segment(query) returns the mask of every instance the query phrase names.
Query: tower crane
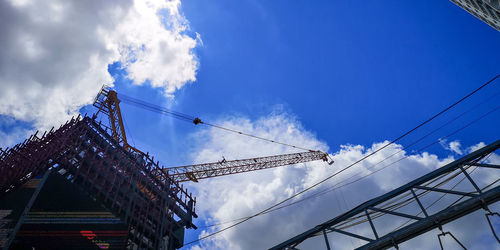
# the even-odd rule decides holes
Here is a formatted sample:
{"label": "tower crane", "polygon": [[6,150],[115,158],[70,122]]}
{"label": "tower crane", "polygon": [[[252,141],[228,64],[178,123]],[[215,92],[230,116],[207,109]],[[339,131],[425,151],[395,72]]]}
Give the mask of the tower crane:
{"label": "tower crane", "polygon": [[[202,179],[265,169],[319,160],[323,160],[330,165],[333,164],[333,160],[329,159],[328,154],[321,151],[309,150],[304,152],[263,157],[227,161],[224,159],[217,162],[190,165],[164,168],[160,170],[172,177],[175,181],[180,182],[190,181],[197,182]],[[120,100],[116,91],[103,87],[96,97],[93,104],[98,110],[94,115],[95,116],[101,113],[109,118],[109,128],[113,138],[126,150],[132,153],[145,157],[150,157],[149,154],[145,153],[129,144],[127,140],[124,124],[120,109]],[[196,125],[205,123],[197,117],[191,120]]]}

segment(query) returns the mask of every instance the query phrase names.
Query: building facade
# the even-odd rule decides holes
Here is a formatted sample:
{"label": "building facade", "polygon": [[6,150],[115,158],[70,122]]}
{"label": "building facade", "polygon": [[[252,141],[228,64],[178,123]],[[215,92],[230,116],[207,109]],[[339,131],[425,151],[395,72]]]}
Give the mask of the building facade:
{"label": "building facade", "polygon": [[500,0],[450,0],[455,4],[481,20],[497,30],[500,31]]}

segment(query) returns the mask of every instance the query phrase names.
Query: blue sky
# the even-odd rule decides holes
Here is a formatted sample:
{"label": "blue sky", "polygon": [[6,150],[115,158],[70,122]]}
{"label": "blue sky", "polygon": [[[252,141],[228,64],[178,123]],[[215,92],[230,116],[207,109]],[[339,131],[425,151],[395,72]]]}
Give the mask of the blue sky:
{"label": "blue sky", "polygon": [[[368,146],[372,143],[394,138],[451,104],[499,73],[500,34],[496,31],[448,1],[391,1],[382,3],[375,1],[319,1],[312,4],[308,1],[183,1],[182,9],[192,31],[201,34],[203,45],[196,48],[199,64],[197,80],[178,91],[173,101],[165,101],[161,94],[146,87],[138,87],[118,81],[116,86],[118,91],[155,103],[167,103],[174,110],[214,120],[229,115],[239,115],[255,119],[279,109],[295,115],[305,128],[327,143],[335,153],[342,144],[359,144]],[[192,145],[186,141],[186,134],[196,130],[194,126],[124,106],[124,113],[135,140],[156,153],[169,165],[185,164]],[[448,140],[458,140],[467,147],[482,141],[487,143],[498,139],[499,113],[493,113],[462,132],[453,136]],[[500,91],[498,82],[401,142],[408,144],[417,138]],[[500,104],[497,97],[470,112],[429,139],[417,145],[415,149],[451,132]],[[443,157],[453,154],[438,144],[426,150]],[[192,239],[197,232],[189,232],[187,239]],[[112,67],[109,71],[114,74],[121,72]]]}
{"label": "blue sky", "polygon": [[[374,143],[395,138],[441,110],[500,73],[500,33],[448,1],[221,1],[204,1],[184,0],[180,8],[190,28],[181,33],[193,38],[199,33],[201,39],[193,50],[198,62],[195,81],[189,83],[172,93],[174,97],[166,98],[160,88],[152,88],[150,84],[137,85],[130,79],[123,61],[110,64],[106,69],[113,77],[116,91],[210,121],[223,121],[230,117],[243,117],[253,121],[274,114],[283,114],[293,118],[319,141],[328,146],[331,153],[339,151],[341,145],[362,145],[368,148]],[[122,109],[130,141],[138,147],[153,154],[167,166],[191,164],[200,147],[200,139],[196,137],[202,128],[167,117],[163,117],[123,104]],[[500,85],[498,81],[399,143],[404,146],[456,116],[480,103],[484,104],[472,110],[456,121],[417,145],[415,149],[446,135],[500,105],[498,94]],[[448,141],[458,140],[464,148],[483,142],[488,143],[498,139],[499,111],[488,116],[459,133],[450,137]],[[2,112],[0,116],[0,131],[6,134],[35,127],[32,122],[13,118],[10,112]],[[425,150],[442,158],[460,156],[438,144]],[[196,238],[200,232],[192,231],[187,232],[186,241]],[[94,108],[90,105],[80,108],[82,113],[94,113]],[[88,90],[97,93],[99,83]],[[197,223],[202,225],[206,222],[201,219]],[[351,205],[364,201],[358,200]]]}
{"label": "blue sky", "polygon": [[[423,120],[497,74],[499,67],[498,58],[500,51],[494,48],[500,43],[500,36],[496,31],[447,1],[392,1],[381,4],[376,1],[364,1],[357,4],[351,1],[321,1],[311,4],[306,1],[215,2],[185,1],[182,8],[193,29],[203,35],[204,46],[200,48],[199,55],[201,63],[197,82],[186,89],[179,95],[184,107],[192,107],[198,113],[206,112],[213,113],[241,112],[250,115],[257,115],[270,105],[283,104],[299,117],[304,125],[330,144],[357,143],[366,144],[379,140],[391,138]],[[488,138],[488,134],[494,134],[494,130],[486,130],[482,137],[476,139]],[[211,103],[203,108],[199,103]]]}
{"label": "blue sky", "polygon": [[[166,100],[160,92],[145,86],[134,86],[121,77],[115,82],[118,92],[167,106],[175,110],[211,120],[229,114],[239,114],[252,118],[267,114],[279,107],[295,115],[305,127],[333,147],[343,144],[357,144],[368,145],[376,141],[394,138],[452,103],[498,74],[500,51],[494,48],[500,43],[499,33],[448,1],[388,2],[381,4],[371,0],[362,3],[322,1],[311,4],[305,1],[288,2],[284,1],[217,1],[213,2],[185,1],[181,7],[191,27],[191,35],[195,32],[201,34],[203,44],[195,49],[200,62],[196,81],[177,91],[173,100]],[[123,105],[125,116],[133,138],[138,142],[145,143],[152,152],[156,148],[165,148],[162,154],[183,154],[178,144],[194,126],[165,118]],[[490,142],[497,138],[494,124],[498,124],[499,115],[491,115],[465,132],[454,137],[466,145],[481,141]],[[486,89],[433,124],[438,125],[500,90],[498,84]],[[494,100],[464,117],[458,126],[499,104]],[[112,66],[108,69],[112,75],[127,74]],[[431,126],[421,131],[431,131]]]}

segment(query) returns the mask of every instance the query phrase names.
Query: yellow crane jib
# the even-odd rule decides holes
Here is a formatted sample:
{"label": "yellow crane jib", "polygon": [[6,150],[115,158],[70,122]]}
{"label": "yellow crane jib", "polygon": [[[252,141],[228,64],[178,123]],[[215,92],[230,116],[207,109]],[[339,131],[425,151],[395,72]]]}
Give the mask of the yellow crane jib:
{"label": "yellow crane jib", "polygon": [[319,160],[323,160],[330,165],[334,162],[328,160],[328,154],[320,151],[310,151],[305,152],[262,157],[227,161],[226,160],[209,163],[198,164],[183,166],[166,168],[162,169],[175,180],[179,182],[190,181],[198,182],[200,179],[204,179],[232,174],[247,172],[301,163]]}
{"label": "yellow crane jib", "polygon": [[[333,161],[327,153],[321,151],[309,150],[305,152],[254,158],[228,161],[224,159],[217,162],[191,165],[176,167],[157,169],[171,176],[175,180],[179,182],[190,181],[197,182],[201,179],[259,170],[313,161],[322,160],[332,165]],[[111,131],[112,138],[122,145],[124,149],[137,155],[138,159],[145,159],[150,156],[144,153],[140,150],[128,144],[123,120],[120,108],[120,103],[117,92],[105,86],[103,86],[95,99],[93,105],[99,110],[93,115],[96,116],[100,113],[108,117],[109,122],[109,126],[103,125]],[[247,136],[299,149],[308,150],[306,149],[268,139],[255,136],[231,129],[204,122],[199,118],[190,118],[195,125],[202,124]],[[178,112],[161,109],[165,112],[187,119],[188,116]],[[143,103],[142,101],[122,95],[124,101],[128,103],[132,99],[134,103]],[[145,104],[148,109],[157,108],[154,104]]]}

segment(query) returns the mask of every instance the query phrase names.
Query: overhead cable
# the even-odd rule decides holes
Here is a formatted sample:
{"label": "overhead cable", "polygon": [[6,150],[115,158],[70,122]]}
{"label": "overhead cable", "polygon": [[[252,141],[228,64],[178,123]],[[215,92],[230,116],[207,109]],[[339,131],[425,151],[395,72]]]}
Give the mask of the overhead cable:
{"label": "overhead cable", "polygon": [[[410,157],[412,155],[405,155],[405,156],[397,160],[374,171],[359,177],[353,181],[347,182],[346,181],[356,176],[354,175],[345,179],[331,187],[318,192],[311,195],[282,206],[277,207],[262,214],[265,214],[279,210],[296,204],[307,200],[313,198],[320,196],[333,191],[355,183],[362,180],[383,170],[401,161]],[[475,123],[487,116],[500,109],[500,106],[498,106],[491,110],[449,134],[440,138],[425,146],[420,148],[414,152],[418,154],[422,152],[426,149],[430,147],[439,143],[440,139],[444,139],[448,138],[452,136]],[[244,217],[206,226],[205,228],[227,224],[233,222],[240,221],[252,217],[250,216]],[[379,164],[390,158],[396,154],[408,148],[407,146],[399,151],[385,158],[371,166],[372,169]],[[426,138],[429,134],[424,135]],[[429,132],[433,133],[437,130]],[[423,138],[421,138],[416,141],[419,141]],[[445,123],[449,125],[449,122]],[[465,111],[467,112],[471,110]],[[442,128],[443,126],[439,127]]]}
{"label": "overhead cable", "polygon": [[374,155],[403,138],[436,118],[449,110],[487,86],[500,77],[500,73],[493,78],[482,85],[478,88],[471,92],[454,103],[426,120],[395,139],[369,154],[361,158],[345,167],[333,174],[316,183],[289,197],[259,212],[243,220],[222,229],[210,234],[201,237],[196,240],[189,242],[184,245],[192,244],[199,241],[215,235],[222,232],[234,227],[247,221],[254,217],[258,216],[302,194],[316,187],[330,179],[347,170],[368,158]]}
{"label": "overhead cable", "polygon": [[199,118],[190,115],[175,111],[153,104],[131,97],[118,93],[120,100],[127,104],[146,109],[147,110],[172,117],[184,121],[196,124],[196,125],[201,124],[230,132],[249,137],[281,145],[297,149],[308,151],[317,151],[315,150],[306,148],[294,145],[287,143],[277,141],[236,130],[203,121]]}

